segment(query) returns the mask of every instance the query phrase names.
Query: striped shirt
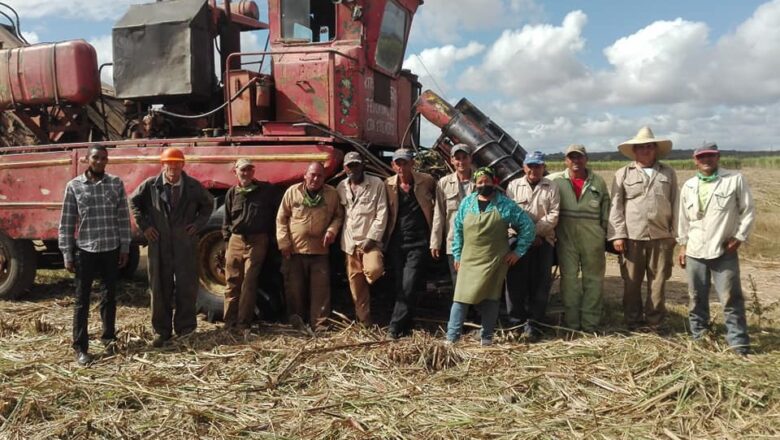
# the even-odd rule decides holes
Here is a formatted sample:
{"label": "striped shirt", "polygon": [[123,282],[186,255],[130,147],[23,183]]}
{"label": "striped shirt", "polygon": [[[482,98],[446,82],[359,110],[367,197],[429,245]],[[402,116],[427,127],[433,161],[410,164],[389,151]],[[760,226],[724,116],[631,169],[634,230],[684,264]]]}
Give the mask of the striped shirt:
{"label": "striped shirt", "polygon": [[123,181],[118,177],[107,174],[99,181],[92,183],[84,173],[71,180],[66,187],[59,229],[59,247],[67,263],[72,262],[76,248],[95,253],[110,251],[120,247],[120,253],[128,253],[131,239],[128,205]]}

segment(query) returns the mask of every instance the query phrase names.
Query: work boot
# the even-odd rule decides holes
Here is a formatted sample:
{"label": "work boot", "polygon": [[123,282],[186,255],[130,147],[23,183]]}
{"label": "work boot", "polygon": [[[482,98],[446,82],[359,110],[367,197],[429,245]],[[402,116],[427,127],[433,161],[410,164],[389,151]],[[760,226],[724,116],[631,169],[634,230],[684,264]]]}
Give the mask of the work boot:
{"label": "work boot", "polygon": [[157,335],[152,342],[152,346],[155,348],[159,348],[163,347],[170,338],[171,337],[166,337],[161,335]]}
{"label": "work boot", "polygon": [[113,355],[117,354],[118,350],[116,343],[116,339],[105,339],[103,340],[102,340],[104,347],[104,352],[105,356],[113,356]]}
{"label": "work boot", "polygon": [[93,362],[93,358],[87,351],[77,350],[75,354],[75,358],[78,365],[83,367],[88,365]]}

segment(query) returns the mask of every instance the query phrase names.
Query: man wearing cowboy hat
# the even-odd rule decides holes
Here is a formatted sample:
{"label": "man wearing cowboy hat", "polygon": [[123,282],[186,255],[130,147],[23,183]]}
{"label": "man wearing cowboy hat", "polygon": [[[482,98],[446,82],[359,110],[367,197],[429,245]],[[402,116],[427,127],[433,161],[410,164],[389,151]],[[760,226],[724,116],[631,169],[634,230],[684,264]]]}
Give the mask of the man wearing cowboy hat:
{"label": "man wearing cowboy hat", "polygon": [[747,182],[740,173],[719,168],[719,152],[716,144],[708,143],[695,150],[694,161],[698,170],[697,175],[686,181],[681,188],[678,221],[679,264],[687,271],[690,297],[689,322],[694,339],[703,339],[709,332],[710,317],[709,308],[709,287],[713,284],[722,305],[728,345],[738,354],[748,355],[750,344],[745,314],[744,298],[741,290],[738,249],[747,239],[753,227],[755,218],[753,198]]}
{"label": "man wearing cowboy hat", "polygon": [[[613,184],[608,236],[619,256],[621,275],[624,281],[623,307],[626,323],[631,330],[645,326],[656,329],[666,316],[665,301],[665,283],[671,277],[676,233],[677,206],[679,194],[675,170],[657,160],[667,156],[673,146],[670,140],[655,138],[650,127],[642,127],[635,137],[620,144],[618,148],[621,153],[634,161],[616,172]],[[642,284],[646,275],[648,284],[648,293],[643,305],[642,294]]]}

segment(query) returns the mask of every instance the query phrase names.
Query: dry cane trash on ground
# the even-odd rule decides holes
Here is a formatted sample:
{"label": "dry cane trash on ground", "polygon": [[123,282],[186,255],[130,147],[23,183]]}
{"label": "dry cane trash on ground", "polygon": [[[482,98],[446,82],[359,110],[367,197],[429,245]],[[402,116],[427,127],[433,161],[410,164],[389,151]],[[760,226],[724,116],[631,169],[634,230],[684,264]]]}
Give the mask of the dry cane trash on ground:
{"label": "dry cane trash on ground", "polygon": [[[0,439],[79,438],[407,438],[411,439],[492,438],[764,438],[780,435],[780,354],[776,328],[762,336],[766,350],[744,361],[719,345],[693,343],[682,330],[663,337],[651,334],[560,335],[532,345],[516,342],[509,334],[498,332],[495,346],[482,348],[473,334],[452,347],[443,343],[443,336],[420,332],[397,342],[384,340],[384,332],[334,320],[332,330],[313,339],[282,325],[263,325],[257,333],[234,334],[202,321],[197,334],[176,340],[166,349],[150,349],[149,311],[145,307],[122,304],[119,309],[119,353],[84,368],[76,367],[70,345],[72,302],[65,294],[40,302],[3,303],[0,316]],[[91,315],[92,353],[100,353],[98,308],[93,304]]]}

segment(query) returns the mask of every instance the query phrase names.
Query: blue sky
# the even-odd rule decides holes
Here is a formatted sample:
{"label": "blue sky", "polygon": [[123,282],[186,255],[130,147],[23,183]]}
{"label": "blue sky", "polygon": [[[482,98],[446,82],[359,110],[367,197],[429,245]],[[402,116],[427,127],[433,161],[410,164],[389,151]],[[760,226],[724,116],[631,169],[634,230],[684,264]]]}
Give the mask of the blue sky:
{"label": "blue sky", "polygon": [[[528,150],[559,151],[572,142],[582,143],[595,151],[607,151],[634,134],[643,125],[650,125],[658,137],[670,137],[678,148],[691,148],[705,140],[718,142],[722,148],[755,149],[776,149],[780,123],[780,0],[764,1],[742,0],[629,1],[605,0],[426,0],[415,19],[404,65],[419,74],[424,87],[432,89],[454,103],[464,95],[512,134]],[[20,11],[23,29],[35,42],[83,38],[96,45],[101,61],[110,61],[110,34],[112,24],[134,0],[5,0]],[[423,127],[423,140],[429,142],[438,134],[432,126]],[[262,38],[247,36],[244,42],[255,50]]]}

